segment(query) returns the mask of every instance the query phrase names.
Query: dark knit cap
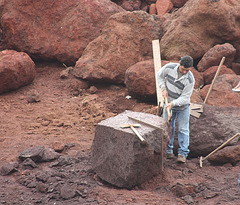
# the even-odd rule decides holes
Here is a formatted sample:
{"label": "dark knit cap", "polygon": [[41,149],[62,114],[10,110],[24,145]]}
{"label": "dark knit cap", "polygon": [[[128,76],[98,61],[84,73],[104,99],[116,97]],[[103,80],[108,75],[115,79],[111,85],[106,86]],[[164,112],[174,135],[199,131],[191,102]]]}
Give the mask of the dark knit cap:
{"label": "dark knit cap", "polygon": [[184,68],[194,67],[193,66],[193,58],[190,56],[183,56],[182,58],[181,56],[180,65],[183,66],[184,66]]}

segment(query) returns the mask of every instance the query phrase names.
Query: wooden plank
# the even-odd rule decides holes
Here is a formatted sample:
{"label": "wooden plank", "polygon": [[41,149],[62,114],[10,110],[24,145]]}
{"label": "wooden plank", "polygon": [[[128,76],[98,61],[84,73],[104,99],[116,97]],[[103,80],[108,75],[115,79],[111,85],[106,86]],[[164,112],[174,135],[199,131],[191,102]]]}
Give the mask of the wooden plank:
{"label": "wooden plank", "polygon": [[192,103],[190,103],[190,109],[193,110],[197,111],[198,112],[203,112],[203,105]]}
{"label": "wooden plank", "polygon": [[[158,84],[157,79],[157,73],[161,68],[161,59],[160,46],[160,42],[158,38],[157,40],[153,40],[152,43],[153,54],[154,64],[155,77],[156,91],[157,97],[158,113],[157,113],[159,116],[160,112],[160,108],[163,107],[164,101],[164,99],[162,95],[162,91]],[[163,135],[161,141],[162,141],[161,146],[161,151],[162,149],[161,156],[161,162],[162,172],[163,170],[163,166],[164,162],[163,155]]]}
{"label": "wooden plank", "polygon": [[193,109],[201,109],[203,106],[201,104],[191,103],[190,102],[190,107]]}
{"label": "wooden plank", "polygon": [[144,121],[140,120],[136,118],[130,117],[132,116],[127,116],[128,118],[135,121],[139,123],[141,123],[145,125],[149,126],[156,129],[157,129],[161,128],[157,126]]}
{"label": "wooden plank", "polygon": [[190,115],[195,116],[193,117],[199,118],[201,114],[195,111],[196,110],[191,110],[190,108]]}
{"label": "wooden plank", "polygon": [[157,40],[153,40],[152,43],[153,55],[154,63],[155,79],[156,88],[157,98],[157,105],[161,105],[159,106],[163,107],[163,104],[164,100],[162,96],[162,94],[161,87],[160,89],[157,81],[157,72],[160,70],[161,66],[161,60],[160,47],[160,43],[158,38]]}

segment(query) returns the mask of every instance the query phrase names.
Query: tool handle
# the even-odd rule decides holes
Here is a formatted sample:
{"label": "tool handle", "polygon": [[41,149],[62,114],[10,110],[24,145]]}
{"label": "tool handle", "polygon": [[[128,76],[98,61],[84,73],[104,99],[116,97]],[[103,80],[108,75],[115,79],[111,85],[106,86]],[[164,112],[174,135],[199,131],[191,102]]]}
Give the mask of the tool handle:
{"label": "tool handle", "polygon": [[131,128],[133,131],[138,137],[142,142],[145,142],[145,140],[138,132],[132,125]]}
{"label": "tool handle", "polygon": [[157,116],[161,116],[163,111],[163,107],[161,106],[161,102],[159,102],[157,110]]}
{"label": "tool handle", "polygon": [[206,96],[205,100],[204,101],[204,105],[206,103],[212,89],[216,79],[218,75],[223,64],[225,60],[225,57],[222,57],[222,59],[220,63],[216,73],[210,87]]}
{"label": "tool handle", "polygon": [[202,161],[206,159],[220,149],[235,138],[239,135],[240,135],[240,133],[238,133],[232,137],[225,142],[213,151],[205,157],[202,159]]}
{"label": "tool handle", "polygon": [[[169,108],[167,108],[168,118],[168,123],[170,121],[171,117],[171,113]],[[165,98],[165,104],[167,105],[168,104],[168,100],[166,96]]]}

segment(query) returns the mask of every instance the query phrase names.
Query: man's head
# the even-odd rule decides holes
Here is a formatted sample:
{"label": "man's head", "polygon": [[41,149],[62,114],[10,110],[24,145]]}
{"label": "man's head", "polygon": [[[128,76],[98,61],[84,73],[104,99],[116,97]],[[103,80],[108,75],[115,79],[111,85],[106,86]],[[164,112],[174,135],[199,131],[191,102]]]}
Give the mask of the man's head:
{"label": "man's head", "polygon": [[183,68],[189,68],[193,67],[193,58],[190,56],[183,56],[182,58],[181,56],[180,65],[183,66],[185,67]]}
{"label": "man's head", "polygon": [[185,56],[181,58],[180,63],[179,71],[183,74],[185,74],[189,71],[192,66],[193,68],[193,58],[190,56]]}

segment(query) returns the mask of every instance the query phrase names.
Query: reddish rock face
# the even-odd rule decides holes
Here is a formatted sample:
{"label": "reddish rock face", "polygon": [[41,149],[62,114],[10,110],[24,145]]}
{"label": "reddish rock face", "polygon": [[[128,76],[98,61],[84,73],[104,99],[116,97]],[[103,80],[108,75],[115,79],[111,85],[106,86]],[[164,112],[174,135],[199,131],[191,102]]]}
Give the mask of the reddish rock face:
{"label": "reddish rock face", "polygon": [[184,4],[189,0],[171,0],[174,6],[175,7],[179,8],[183,6],[184,6]]}
{"label": "reddish rock face", "polygon": [[152,14],[150,15],[155,14],[157,13],[156,7],[156,4],[151,4],[149,7],[149,14]]}
{"label": "reddish rock face", "polygon": [[238,75],[240,75],[240,63],[232,63],[232,70]]}
{"label": "reddish rock face", "polygon": [[203,99],[202,99],[200,94],[198,90],[196,89],[194,89],[190,100],[191,103],[203,103]]}
{"label": "reddish rock face", "polygon": [[156,95],[155,77],[154,74],[154,65],[153,60],[150,60],[146,61],[142,61],[134,65],[127,69],[125,76],[125,83],[128,90],[129,94],[137,98],[143,98],[148,99],[149,97],[152,98]]}
{"label": "reddish rock face", "polygon": [[131,1],[127,0],[123,0],[122,5],[121,3],[121,7],[128,11],[140,10],[142,2],[140,1],[142,0],[133,0]]}
{"label": "reddish rock face", "polygon": [[156,6],[157,14],[159,15],[163,15],[167,13],[173,8],[173,4],[172,4],[171,0],[157,0],[156,2]]}
{"label": "reddish rock face", "polygon": [[203,74],[199,72],[194,68],[192,68],[190,69],[193,74],[195,79],[195,83],[194,88],[197,89],[203,86],[204,85]]}
{"label": "reddish rock face", "polygon": [[20,87],[24,86],[31,83],[34,79],[36,75],[35,66],[34,62],[32,60],[26,53],[14,51],[12,50],[5,50],[1,52],[0,53],[0,93],[1,93],[17,89]]}
{"label": "reddish rock face", "polygon": [[152,40],[161,38],[162,33],[160,20],[155,16],[150,15],[142,11],[136,11],[132,12],[122,12],[111,16],[102,31],[101,35],[93,41],[89,43],[82,56],[77,62],[73,71],[73,74],[77,77],[91,81],[106,82],[110,82],[122,84],[124,83],[125,76],[125,72],[130,66],[135,64],[140,61],[152,59]]}
{"label": "reddish rock face", "polygon": [[[212,67],[211,67],[208,69],[203,73],[204,83],[207,84],[211,84],[212,81],[217,71],[218,67],[219,66],[214,66]],[[233,74],[234,76],[235,72],[234,71],[228,68],[224,65],[221,68],[220,73],[219,71],[219,76],[225,74]]]}
{"label": "reddish rock face", "polygon": [[1,20],[1,24],[8,44],[15,49],[23,51],[27,53],[32,57],[46,59],[56,59],[63,63],[75,64],[76,60],[80,57],[87,44],[99,35],[103,25],[110,16],[118,12],[125,11],[121,7],[110,1],[106,0],[87,0],[83,1],[77,0],[63,0],[53,1],[45,0],[37,1],[31,0],[27,1],[23,0],[7,0],[4,6],[3,13]]}
{"label": "reddish rock face", "polygon": [[148,3],[149,4],[156,3],[157,0],[145,0],[147,4]]}
{"label": "reddish rock face", "polygon": [[192,56],[195,59],[201,58],[207,51],[215,45],[224,42],[234,42],[239,41],[240,25],[236,23],[240,17],[239,6],[239,0],[231,0],[231,4],[229,1],[213,1],[199,0],[197,1],[188,1],[182,8],[175,12],[175,14],[168,18],[166,24],[166,32],[161,40],[161,50],[162,58],[166,60],[179,59],[181,56],[188,55]]}
{"label": "reddish rock face", "polygon": [[[240,76],[233,74],[223,74],[225,75],[218,76],[211,92],[206,103],[206,104],[216,106],[223,106],[229,107],[236,106],[240,106],[240,93],[232,91],[232,88],[238,84],[240,80]],[[200,90],[200,92],[202,99],[206,99],[205,98],[210,87],[210,85],[206,85],[203,89]]]}
{"label": "reddish rock face", "polygon": [[224,65],[228,66],[226,67],[231,67],[231,66],[236,54],[236,50],[231,44],[227,43],[226,43],[222,45],[217,45],[207,51],[199,62],[197,66],[199,71],[202,72],[206,70],[210,67],[219,65],[222,58],[223,57],[225,57]]}

